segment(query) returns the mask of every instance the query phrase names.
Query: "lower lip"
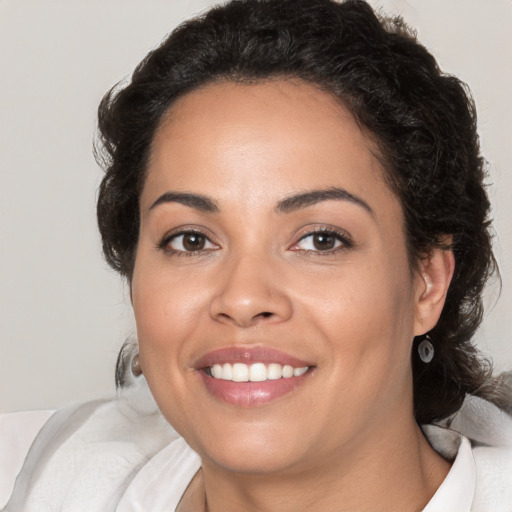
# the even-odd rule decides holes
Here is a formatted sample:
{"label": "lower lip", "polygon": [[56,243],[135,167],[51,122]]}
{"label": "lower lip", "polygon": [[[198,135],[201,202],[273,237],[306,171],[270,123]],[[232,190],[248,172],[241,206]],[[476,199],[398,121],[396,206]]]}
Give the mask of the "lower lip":
{"label": "lower lip", "polygon": [[211,377],[201,370],[200,374],[209,392],[217,398],[230,404],[242,407],[252,407],[262,405],[273,401],[292,392],[304,382],[309,377],[310,371],[300,376],[260,382],[237,382],[218,379]]}

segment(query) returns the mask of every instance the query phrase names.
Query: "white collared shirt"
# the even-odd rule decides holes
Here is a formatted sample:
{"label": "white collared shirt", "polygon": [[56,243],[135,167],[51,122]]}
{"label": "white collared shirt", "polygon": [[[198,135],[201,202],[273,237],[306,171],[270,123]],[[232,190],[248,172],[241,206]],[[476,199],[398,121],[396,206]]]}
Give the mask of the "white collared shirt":
{"label": "white collared shirt", "polygon": [[470,442],[467,438],[460,436],[460,445],[456,457],[448,474],[432,498],[422,512],[471,512],[475,492],[476,480],[476,470],[475,463]]}

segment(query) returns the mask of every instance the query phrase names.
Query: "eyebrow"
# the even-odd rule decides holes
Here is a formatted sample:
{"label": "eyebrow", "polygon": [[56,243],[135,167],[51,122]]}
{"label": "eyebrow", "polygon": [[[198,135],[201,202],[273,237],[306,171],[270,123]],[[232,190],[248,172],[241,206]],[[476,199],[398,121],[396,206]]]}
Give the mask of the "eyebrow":
{"label": "eyebrow", "polygon": [[360,206],[369,212],[373,217],[374,213],[369,204],[359,197],[342,188],[334,187],[324,189],[308,191],[290,196],[280,201],[276,207],[276,211],[279,213],[287,213],[311,206],[327,200],[335,200],[346,201]]}
{"label": "eyebrow", "polygon": [[[364,200],[342,188],[332,187],[331,188],[307,191],[289,196],[284,199],[279,201],[275,209],[279,213],[288,213],[311,206],[327,200],[333,200],[346,201],[360,206],[374,216],[374,211]],[[220,209],[217,202],[207,196],[197,194],[169,191],[159,196],[149,209],[150,211],[160,204],[176,202],[203,212],[210,213],[218,213]]]}
{"label": "eyebrow", "polygon": [[160,204],[169,203],[179,203],[203,212],[210,213],[216,213],[220,211],[217,202],[207,196],[189,193],[185,193],[170,191],[163,194],[153,203],[149,209],[150,211]]}

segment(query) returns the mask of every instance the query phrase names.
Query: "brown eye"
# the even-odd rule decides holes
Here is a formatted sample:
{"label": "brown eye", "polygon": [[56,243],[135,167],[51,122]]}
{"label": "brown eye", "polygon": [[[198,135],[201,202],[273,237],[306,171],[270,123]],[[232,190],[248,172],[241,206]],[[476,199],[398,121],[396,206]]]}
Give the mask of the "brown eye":
{"label": "brown eye", "polygon": [[183,246],[185,250],[191,251],[195,251],[204,249],[206,241],[205,236],[195,233],[191,233],[183,235]]}
{"label": "brown eye", "polygon": [[304,251],[311,253],[324,253],[329,254],[339,249],[348,248],[353,247],[350,239],[340,233],[328,230],[323,231],[316,231],[303,236],[292,249]]}
{"label": "brown eye", "polygon": [[205,250],[217,249],[218,247],[209,240],[208,237],[201,233],[192,231],[188,232],[183,232],[172,236],[163,242],[161,246],[172,252],[179,253],[177,252],[188,253],[199,252]]}
{"label": "brown eye", "polygon": [[324,250],[330,250],[334,248],[336,243],[336,239],[334,235],[326,233],[318,233],[313,236],[313,245],[316,249],[321,251]]}

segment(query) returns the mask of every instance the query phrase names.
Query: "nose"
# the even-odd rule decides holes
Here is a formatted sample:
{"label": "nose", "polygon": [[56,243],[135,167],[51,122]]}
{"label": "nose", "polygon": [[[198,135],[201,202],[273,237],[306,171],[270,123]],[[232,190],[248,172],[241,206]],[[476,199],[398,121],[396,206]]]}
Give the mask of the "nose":
{"label": "nose", "polygon": [[292,315],[292,303],[289,296],[280,284],[280,280],[276,277],[278,273],[269,262],[255,256],[246,256],[238,258],[225,267],[218,276],[218,283],[217,290],[210,303],[210,315],[216,321],[245,328],[253,326],[263,322],[268,323],[277,323],[287,321]]}

